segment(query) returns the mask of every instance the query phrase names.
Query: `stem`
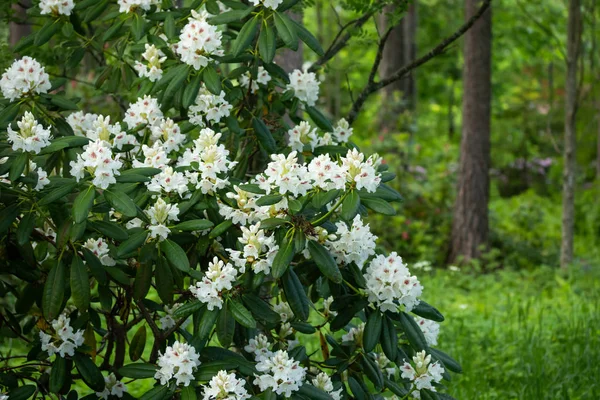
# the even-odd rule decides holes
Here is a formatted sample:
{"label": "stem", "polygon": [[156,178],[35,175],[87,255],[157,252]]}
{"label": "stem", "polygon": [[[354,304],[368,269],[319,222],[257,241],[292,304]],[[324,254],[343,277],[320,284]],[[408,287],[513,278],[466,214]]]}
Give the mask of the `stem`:
{"label": "stem", "polygon": [[345,193],[332,208],[332,209],[312,223],[312,225],[319,225],[327,219],[342,203],[348,195],[349,192],[345,192]]}

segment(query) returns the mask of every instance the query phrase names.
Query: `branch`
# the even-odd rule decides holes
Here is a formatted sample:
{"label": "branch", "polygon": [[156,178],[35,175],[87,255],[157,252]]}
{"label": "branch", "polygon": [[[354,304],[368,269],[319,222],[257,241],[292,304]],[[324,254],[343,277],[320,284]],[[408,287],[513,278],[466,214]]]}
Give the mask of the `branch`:
{"label": "branch", "polygon": [[483,4],[477,12],[462,26],[453,34],[445,39],[434,48],[423,56],[402,67],[390,76],[377,82],[369,82],[360,94],[354,103],[351,110],[346,118],[351,125],[354,122],[359,112],[370,95],[379,90],[401,79],[414,69],[426,63],[433,58],[443,53],[447,47],[461,37],[464,33],[470,29],[489,7],[492,0],[484,0]]}
{"label": "branch", "polygon": [[384,34],[381,38],[378,44],[378,48],[376,56],[368,80],[368,84],[374,83],[375,77],[382,59],[385,45],[391,33],[395,27],[390,27]]}

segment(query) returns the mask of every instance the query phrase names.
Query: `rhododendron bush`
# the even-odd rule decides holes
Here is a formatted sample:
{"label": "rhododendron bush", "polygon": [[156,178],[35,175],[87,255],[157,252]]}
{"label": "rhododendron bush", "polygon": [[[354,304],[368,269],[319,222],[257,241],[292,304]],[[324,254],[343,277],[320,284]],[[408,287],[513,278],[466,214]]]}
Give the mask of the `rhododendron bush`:
{"label": "rhododendron bush", "polygon": [[[450,398],[440,392],[460,366],[449,356],[435,348],[442,314],[420,298],[427,294],[400,254],[380,252],[366,217],[371,213],[394,214],[393,202],[402,200],[399,194],[384,183],[394,178],[377,155],[365,155],[351,142],[352,128],[345,120],[331,122],[317,109],[319,81],[309,69],[286,72],[273,61],[278,49],[297,49],[301,40],[318,55],[324,52],[310,32],[285,14],[297,1],[194,1],[190,7],[176,8],[168,1],[144,0],[41,0],[30,15],[41,27],[15,47],[15,62],[2,73],[0,109],[0,243],[3,341],[0,357],[0,399],[52,398],[233,399],[292,397],[301,399]],[[66,80],[83,74],[94,77],[100,103],[122,106],[122,112],[93,113],[71,94],[83,79]],[[45,65],[32,54],[44,54],[55,63]]]}

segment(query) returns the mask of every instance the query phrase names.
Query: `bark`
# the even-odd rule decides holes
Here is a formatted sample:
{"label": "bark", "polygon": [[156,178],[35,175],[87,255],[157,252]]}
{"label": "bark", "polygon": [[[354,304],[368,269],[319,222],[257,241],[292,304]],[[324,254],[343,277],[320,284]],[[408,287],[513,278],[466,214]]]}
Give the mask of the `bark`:
{"label": "bark", "polygon": [[567,268],[573,259],[573,250],[575,211],[574,207],[575,189],[576,147],[577,84],[577,66],[580,51],[581,31],[581,8],[580,0],[570,0],[567,33],[567,65],[565,114],[564,159],[563,182],[563,206],[561,252],[560,262],[562,268]]}
{"label": "bark", "polygon": [[22,37],[28,36],[31,32],[31,25],[27,24],[27,20],[26,11],[31,5],[31,0],[23,0],[18,3],[13,4],[12,8],[14,12],[13,17],[13,21],[9,23],[9,35],[10,43],[11,47],[16,45]]}
{"label": "bark", "polygon": [[[450,258],[451,262],[467,262],[480,256],[482,251],[487,248],[489,230],[488,215],[490,155],[491,97],[491,65],[492,19],[491,8],[489,8],[465,35],[463,81],[464,88],[463,105],[463,121],[457,196],[453,221]],[[475,13],[480,2],[476,0],[466,0],[466,19]]]}
{"label": "bark", "polygon": [[[389,77],[403,66],[413,61],[416,57],[417,3],[414,1],[400,22],[392,31],[385,45],[379,71],[380,77],[384,79]],[[396,119],[389,116],[397,116],[406,109],[414,110],[416,103],[416,82],[414,74],[410,74],[403,79],[397,81],[384,88],[381,121],[382,129],[387,130],[396,128]],[[396,5],[387,5],[379,18],[380,33],[385,33],[389,27],[388,15],[394,13]],[[401,96],[397,97],[399,92]]]}

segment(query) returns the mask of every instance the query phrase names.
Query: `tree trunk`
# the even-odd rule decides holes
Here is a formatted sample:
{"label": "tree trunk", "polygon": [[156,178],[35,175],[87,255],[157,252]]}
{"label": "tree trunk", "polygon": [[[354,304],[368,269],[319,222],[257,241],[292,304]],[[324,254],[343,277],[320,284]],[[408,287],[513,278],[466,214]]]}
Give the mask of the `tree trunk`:
{"label": "tree trunk", "polygon": [[[12,9],[14,10],[13,21],[9,23],[9,34],[10,44],[12,48],[18,43],[21,38],[26,36],[31,33],[31,25],[27,24],[27,19],[26,12],[27,8],[29,8],[31,4],[31,0],[23,0],[22,2],[16,3],[12,5]],[[22,4],[25,7],[21,7]]]}
{"label": "tree trunk", "polygon": [[576,166],[576,124],[577,102],[577,64],[580,50],[581,30],[581,19],[580,0],[569,0],[569,8],[567,42],[567,65],[565,114],[564,160],[563,181],[563,204],[562,227],[561,255],[560,262],[562,268],[567,268],[573,259],[574,223],[575,172]]}
{"label": "tree trunk", "polygon": [[[414,1],[400,22],[392,31],[385,45],[379,70],[380,78],[387,78],[403,66],[416,58],[417,3]],[[406,77],[391,84],[383,89],[383,103],[381,119],[381,126],[383,130],[392,130],[396,128],[396,117],[406,109],[413,110],[416,104],[416,82],[413,73]],[[380,34],[386,33],[389,25],[388,15],[395,12],[395,5],[387,5],[379,18]]]}
{"label": "tree trunk", "polygon": [[[464,84],[463,111],[463,121],[458,182],[458,190],[453,221],[450,258],[451,262],[467,262],[480,256],[482,251],[487,247],[489,230],[488,217],[490,155],[491,86],[491,72],[492,16],[490,7],[465,35],[463,80]],[[470,18],[477,10],[479,0],[466,0],[466,19]]]}

